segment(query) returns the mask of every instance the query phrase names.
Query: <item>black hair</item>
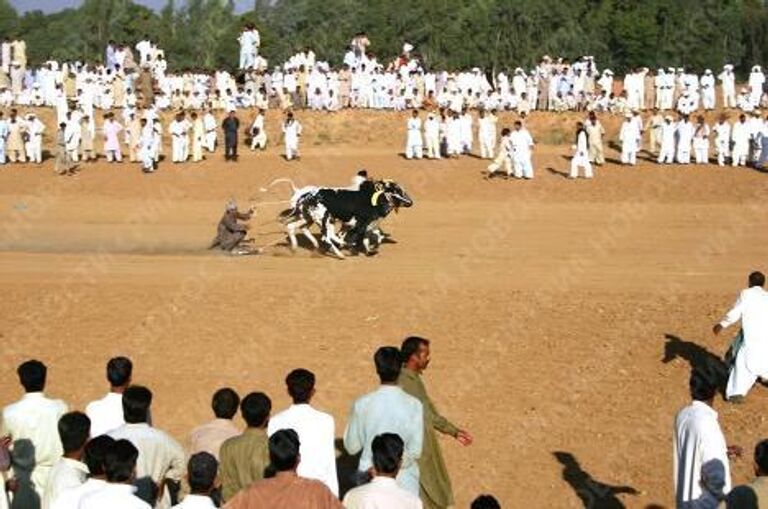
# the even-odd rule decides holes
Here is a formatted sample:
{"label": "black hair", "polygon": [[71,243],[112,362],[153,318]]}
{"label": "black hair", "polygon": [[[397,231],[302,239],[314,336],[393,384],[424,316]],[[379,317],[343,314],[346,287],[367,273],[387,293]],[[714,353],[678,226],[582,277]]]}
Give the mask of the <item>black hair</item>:
{"label": "black hair", "polygon": [[90,476],[103,476],[105,472],[104,466],[106,453],[109,447],[116,441],[108,435],[101,435],[90,440],[85,446],[83,457],[83,461],[89,469]]}
{"label": "black hair", "polygon": [[402,362],[405,363],[411,358],[411,356],[418,352],[420,347],[423,345],[428,347],[430,343],[427,339],[416,336],[410,336],[405,339],[402,343],[400,350]]}
{"label": "black hair", "polygon": [[129,383],[131,379],[133,367],[131,360],[126,357],[120,356],[109,360],[106,367],[106,377],[112,387],[121,387]]}
{"label": "black hair", "polygon": [[90,435],[91,422],[87,415],[81,412],[70,412],[63,415],[58,422],[58,431],[64,453],[70,453],[80,450],[86,443]]}
{"label": "black hair", "polygon": [[122,401],[123,412],[126,423],[143,423],[148,421],[149,411],[152,400],[152,393],[148,388],[141,386],[129,386],[123,394]]}
{"label": "black hair", "polygon": [[375,437],[372,442],[371,447],[373,464],[377,473],[388,474],[396,474],[400,466],[404,450],[404,443],[400,436],[394,433],[385,433]]}
{"label": "black hair", "polygon": [[242,401],[240,406],[242,416],[249,427],[263,427],[267,422],[271,409],[271,400],[266,394],[259,392],[255,392],[247,395]]}
{"label": "black hair", "polygon": [[691,395],[694,400],[701,401],[709,401],[713,399],[717,391],[717,387],[711,376],[708,376],[698,369],[694,369],[691,374],[689,385]]}
{"label": "black hair", "polygon": [[139,451],[129,440],[122,439],[114,442],[107,448],[104,459],[104,468],[107,480],[113,483],[125,483],[131,480],[135,469]]}
{"label": "black hair", "polygon": [[754,457],[754,461],[758,467],[762,475],[768,475],[768,440],[762,440],[755,446]]}
{"label": "black hair", "polygon": [[269,439],[269,445],[270,467],[279,472],[292,470],[296,467],[299,457],[300,443],[298,435],[293,429],[282,429],[273,434]]}
{"label": "black hair", "polygon": [[377,373],[382,383],[392,383],[396,382],[401,370],[400,352],[396,347],[388,346],[378,348],[375,354],[374,359]]}
{"label": "black hair", "polygon": [[17,372],[21,384],[24,388],[26,392],[40,392],[44,390],[47,373],[47,368],[43,363],[37,360],[30,360],[23,363],[18,367]]}
{"label": "black hair", "polygon": [[207,452],[199,452],[190,457],[187,468],[189,485],[192,493],[206,493],[210,491],[216,479],[218,470],[218,463],[215,457]]}
{"label": "black hair", "polygon": [[765,283],[765,275],[759,271],[755,271],[750,274],[748,279],[750,287],[764,287]]}
{"label": "black hair", "polygon": [[499,503],[493,495],[479,495],[472,503],[470,507],[472,509],[502,509]]}
{"label": "black hair", "polygon": [[222,388],[215,392],[212,399],[212,409],[216,417],[222,419],[232,419],[236,413],[241,400],[239,396],[232,388]]}
{"label": "black hair", "polygon": [[314,390],[316,379],[313,373],[305,369],[295,369],[288,374],[285,380],[288,392],[292,399],[294,404],[300,404],[309,402]]}

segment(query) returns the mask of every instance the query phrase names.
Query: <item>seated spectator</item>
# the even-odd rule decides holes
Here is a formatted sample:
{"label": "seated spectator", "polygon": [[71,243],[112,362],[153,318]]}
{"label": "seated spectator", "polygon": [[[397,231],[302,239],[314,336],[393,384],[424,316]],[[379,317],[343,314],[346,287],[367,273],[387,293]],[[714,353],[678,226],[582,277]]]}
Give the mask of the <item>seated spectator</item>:
{"label": "seated spectator", "polygon": [[419,498],[398,485],[395,479],[402,465],[404,446],[402,439],[396,434],[390,433],[384,433],[374,438],[371,446],[373,458],[373,478],[369,483],[350,490],[344,498],[344,508],[349,509],[385,509],[395,507],[402,509],[420,509],[424,506]]}
{"label": "seated spectator", "polygon": [[211,497],[214,490],[218,469],[218,463],[215,457],[211,454],[207,452],[199,452],[191,456],[188,463],[187,474],[187,478],[190,488],[190,494],[185,497],[182,502],[174,507],[174,509],[215,509],[216,507]]}
{"label": "seated spectator", "polygon": [[240,435],[240,430],[234,425],[233,420],[241,400],[237,394],[232,388],[222,388],[215,392],[211,405],[214,413],[215,419],[194,429],[191,434],[191,453],[206,452],[212,455],[218,460],[221,446],[227,439]]}
{"label": "seated spectator", "polygon": [[251,486],[240,492],[225,505],[225,509],[255,509],[259,508],[280,509],[295,509],[299,508],[316,509],[339,509],[343,507],[330,490],[320,481],[301,478],[296,473],[300,458],[299,451],[300,445],[297,433],[292,430],[280,430],[269,438],[269,450],[270,466],[276,473],[275,477],[255,482]]}
{"label": "seated spectator", "polygon": [[228,439],[222,444],[220,453],[221,465],[222,496],[224,501],[228,501],[243,489],[264,477],[264,471],[269,462],[269,450],[266,429],[271,409],[271,400],[265,394],[256,392],[247,395],[241,403],[241,415],[248,426],[242,435]]}
{"label": "seated spectator", "polygon": [[126,439],[135,445],[139,452],[136,469],[137,475],[138,496],[149,502],[153,500],[155,495],[154,490],[159,488],[157,508],[163,509],[171,506],[169,483],[179,483],[183,477],[185,460],[185,453],[180,444],[166,433],[149,425],[148,420],[153,393],[147,388],[140,386],[131,386],[124,392],[122,401],[125,420],[126,424],[109,433],[114,440]]}
{"label": "seated spectator", "polygon": [[106,451],[104,461],[104,467],[107,483],[100,489],[84,496],[77,509],[151,509],[151,505],[142,500],[135,495],[136,489],[132,483],[136,475],[137,460],[139,456],[139,450],[128,440],[120,439],[109,445]]}
{"label": "seated spectator", "polygon": [[52,505],[64,491],[80,486],[85,482],[88,474],[87,466],[81,461],[84,453],[84,449],[90,435],[90,419],[82,412],[72,412],[64,415],[59,421],[58,430],[63,449],[63,457],[58,460],[51,471],[42,501],[42,509],[50,509]]}
{"label": "seated spectator", "polygon": [[86,444],[84,449],[83,460],[89,472],[89,477],[84,483],[77,487],[65,491],[54,500],[50,509],[66,509],[79,508],[83,498],[89,494],[101,490],[107,485],[104,467],[104,463],[107,450],[115,441],[107,435],[102,435],[91,440]]}

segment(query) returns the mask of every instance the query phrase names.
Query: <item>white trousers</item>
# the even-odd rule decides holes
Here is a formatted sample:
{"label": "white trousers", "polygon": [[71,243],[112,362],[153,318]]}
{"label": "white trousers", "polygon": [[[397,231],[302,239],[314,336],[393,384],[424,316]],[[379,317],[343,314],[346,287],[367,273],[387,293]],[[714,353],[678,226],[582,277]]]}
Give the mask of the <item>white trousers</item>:
{"label": "white trousers", "polygon": [[495,140],[491,138],[484,138],[486,139],[480,138],[480,146],[481,158],[486,159],[494,159],[495,144]]}
{"label": "white trousers", "polygon": [[287,160],[292,160],[298,156],[298,142],[291,142],[285,141],[285,155]]}
{"label": "white trousers", "polygon": [[677,162],[681,164],[690,164],[691,152],[690,145],[683,144],[679,144],[677,151]]}
{"label": "white trousers", "polygon": [[517,178],[534,179],[534,170],[532,164],[530,155],[526,156],[516,156],[513,161],[514,169],[514,176]]}
{"label": "white trousers", "polygon": [[674,159],[674,146],[666,146],[662,144],[657,161],[660,164],[664,163],[669,164],[673,163]]}
{"label": "white trousers", "polygon": [[183,162],[186,160],[184,148],[184,140],[178,137],[174,136],[172,140],[172,162]]}
{"label": "white trousers", "polygon": [[706,146],[697,146],[694,148],[695,160],[697,164],[707,164],[709,161],[709,149],[708,145]]}
{"label": "white trousers", "polygon": [[729,156],[729,140],[719,140],[719,139],[715,141],[716,148],[718,165],[723,166],[725,165],[725,158]]}
{"label": "white trousers", "polygon": [[423,155],[423,147],[422,142],[418,141],[409,143],[406,147],[406,152],[405,154],[407,159],[411,159],[415,158],[417,159],[421,159]]}
{"label": "white trousers", "polygon": [[585,178],[593,178],[593,173],[592,166],[587,155],[585,154],[577,154],[572,158],[571,163],[570,174],[570,178],[577,178],[579,174],[579,167],[584,167],[584,174]]}
{"label": "white trousers", "polygon": [[748,154],[748,146],[738,144],[734,145],[732,153],[732,166],[746,165]]}
{"label": "white trousers", "polygon": [[738,351],[733,367],[732,366],[726,388],[726,398],[730,398],[734,396],[745,396],[753,386],[758,377],[768,378],[768,372],[757,372],[752,368],[747,347],[743,346]]}
{"label": "white trousers", "polygon": [[622,145],[621,159],[621,163],[623,164],[636,165],[636,159],[637,151],[635,145],[629,146],[627,143]]}
{"label": "white trousers", "polygon": [[433,136],[429,137],[426,137],[426,154],[429,159],[441,159],[440,148],[440,141],[438,136]]}

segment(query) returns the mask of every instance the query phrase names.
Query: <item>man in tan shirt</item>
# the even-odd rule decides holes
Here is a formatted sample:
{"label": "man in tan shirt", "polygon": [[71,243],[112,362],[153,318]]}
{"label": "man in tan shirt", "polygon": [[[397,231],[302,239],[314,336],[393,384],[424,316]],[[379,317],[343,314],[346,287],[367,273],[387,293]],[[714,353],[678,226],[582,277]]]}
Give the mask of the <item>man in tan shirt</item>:
{"label": "man in tan shirt", "polygon": [[270,467],[277,472],[274,477],[256,482],[238,494],[225,505],[224,509],[259,509],[263,508],[276,509],[343,509],[342,504],[322,482],[298,477],[296,472],[300,459],[299,451],[300,447],[298,435],[294,430],[279,430],[269,438],[269,448]]}
{"label": "man in tan shirt", "polygon": [[221,388],[213,395],[212,406],[215,419],[194,429],[191,434],[191,453],[208,452],[218,460],[221,446],[225,440],[238,436],[241,432],[232,421],[237,411],[240,401],[238,394],[232,388]]}
{"label": "man in tan shirt", "polygon": [[243,400],[240,406],[242,416],[248,427],[242,435],[228,439],[222,445],[220,451],[221,464],[220,471],[222,486],[222,496],[225,501],[231,500],[237,493],[246,488],[254,482],[264,478],[264,471],[269,462],[269,454],[267,433],[266,429],[271,409],[271,400],[265,394],[256,392],[247,395]]}

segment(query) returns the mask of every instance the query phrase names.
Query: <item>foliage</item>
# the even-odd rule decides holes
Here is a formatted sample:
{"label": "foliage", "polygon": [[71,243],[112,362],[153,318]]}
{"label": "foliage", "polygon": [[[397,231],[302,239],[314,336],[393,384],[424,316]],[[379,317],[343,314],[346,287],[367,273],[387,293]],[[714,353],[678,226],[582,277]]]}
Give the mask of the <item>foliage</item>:
{"label": "foliage", "polygon": [[165,49],[171,70],[191,67],[232,68],[238,60],[237,35],[245,21],[255,22],[261,31],[263,54],[272,62],[282,62],[303,47],[311,47],[319,57],[338,65],[353,34],[365,29],[381,62],[395,57],[406,40],[413,44],[429,67],[456,69],[478,66],[491,70],[532,66],[544,53],[572,58],[587,54],[596,56],[599,65],[620,72],[636,66],[663,67],[684,65],[699,70],[707,67],[717,69],[730,61],[743,75],[751,65],[763,63],[768,56],[768,8],[763,0],[497,0],[419,0],[255,0],[253,10],[236,16],[232,0],[168,0],[166,7],[157,13],[127,0],[85,0],[81,7],[47,15],[32,11],[19,16],[6,0],[0,0],[0,33],[27,39],[30,62],[37,65],[49,58],[99,61],[109,40],[134,44],[146,34]]}

